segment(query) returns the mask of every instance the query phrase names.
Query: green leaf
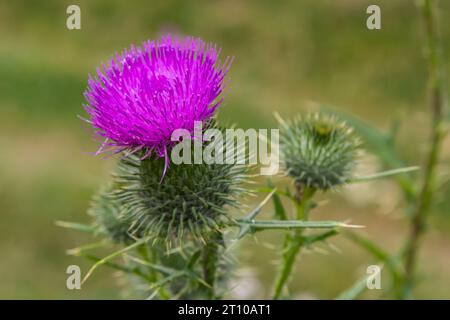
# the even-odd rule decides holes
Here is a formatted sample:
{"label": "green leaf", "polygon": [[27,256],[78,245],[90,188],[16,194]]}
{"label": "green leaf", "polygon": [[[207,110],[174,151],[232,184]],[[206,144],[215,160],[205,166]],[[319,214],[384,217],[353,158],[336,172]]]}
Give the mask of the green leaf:
{"label": "green leaf", "polygon": [[359,296],[366,290],[367,286],[367,275],[366,275],[359,280],[351,287],[345,291],[340,294],[335,300],[354,300]]}
{"label": "green leaf", "polygon": [[309,229],[332,228],[342,227],[347,228],[360,228],[364,226],[352,225],[343,222],[333,221],[311,221],[289,220],[263,220],[259,221],[251,220],[237,219],[237,223],[242,226],[247,226],[252,229],[265,229],[263,230],[272,229],[283,229],[287,230],[294,229],[311,228]]}
{"label": "green leaf", "polygon": [[66,252],[68,255],[79,256],[86,251],[89,251],[94,249],[101,248],[106,246],[110,246],[111,244],[110,242],[103,240],[102,241],[94,243],[92,243],[82,246],[67,250]]}
{"label": "green leaf", "polygon": [[136,242],[109,255],[96,262],[89,270],[83,279],[82,282],[83,283],[85,282],[97,267],[108,262],[110,260],[126,252],[135,248],[148,241],[149,240],[147,237]]}
{"label": "green leaf", "polygon": [[202,250],[197,250],[192,256],[189,260],[187,264],[187,268],[192,270],[195,264],[201,256]]}
{"label": "green leaf", "polygon": [[166,275],[170,275],[176,272],[178,270],[167,267],[161,265],[155,264],[149,262],[130,255],[126,255],[130,260],[142,265],[149,267],[149,268],[158,272]]}
{"label": "green leaf", "polygon": [[61,221],[56,221],[55,224],[60,227],[76,230],[89,233],[94,233],[96,229],[94,226],[71,222]]}
{"label": "green leaf", "polygon": [[[245,216],[243,220],[247,221],[248,220],[253,220],[260,213],[262,208],[270,199],[276,191],[278,189],[273,189],[260,204],[247,215]],[[236,240],[242,239],[247,233],[251,232],[251,227],[247,225],[239,225],[241,228],[237,237]]]}
{"label": "green leaf", "polygon": [[[139,269],[135,268],[131,268],[124,266],[123,266],[109,261],[104,263],[105,266],[112,268],[116,270],[135,275],[142,278],[147,281],[150,282],[151,280],[148,276],[142,273]],[[83,253],[81,253],[78,255],[91,261],[97,262],[101,260],[102,259],[94,255]]]}
{"label": "green leaf", "polygon": [[161,288],[166,284],[174,280],[175,279],[186,275],[186,272],[182,271],[178,271],[160,280],[155,283],[148,286],[149,289],[151,290],[155,290],[155,294],[154,292],[150,297],[146,298],[150,300],[157,294],[159,289]]}
{"label": "green leaf", "polygon": [[350,184],[355,183],[365,182],[369,181],[388,177],[414,171],[416,171],[420,168],[417,166],[410,166],[412,167],[407,167],[389,170],[364,176],[358,177],[356,177],[346,182]]}
{"label": "green leaf", "polygon": [[330,230],[325,232],[324,232],[317,235],[313,235],[305,237],[304,238],[304,244],[305,246],[310,245],[316,242],[323,241],[324,241],[330,237],[331,237],[338,234],[339,233],[335,230]]}
{"label": "green leaf", "polygon": [[[294,198],[290,193],[288,188],[287,187],[285,191],[279,190],[277,189],[275,192],[277,195],[286,197],[290,199],[294,199]],[[274,189],[275,188],[265,187],[260,187],[262,188],[257,188],[256,191],[262,193],[271,193]]]}
{"label": "green leaf", "polygon": [[[287,220],[288,218],[286,212],[282,203],[279,195],[275,192],[272,197],[272,199],[275,211],[275,218],[281,220]],[[266,181],[268,185],[273,191],[275,188],[271,179],[270,178]]]}

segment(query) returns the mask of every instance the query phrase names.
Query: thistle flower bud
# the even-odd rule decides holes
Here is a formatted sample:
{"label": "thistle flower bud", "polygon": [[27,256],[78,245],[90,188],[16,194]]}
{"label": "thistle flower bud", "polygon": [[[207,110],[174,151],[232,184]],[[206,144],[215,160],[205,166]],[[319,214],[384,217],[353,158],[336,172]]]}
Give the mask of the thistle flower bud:
{"label": "thistle flower bud", "polygon": [[347,127],[345,123],[339,121],[333,117],[323,115],[316,113],[287,122],[281,119],[279,120],[281,125],[280,132],[280,148],[283,159],[285,172],[295,180],[295,182],[305,187],[326,190],[332,187],[345,183],[351,177],[351,173],[354,166],[360,144],[359,138],[355,136],[352,129]]}
{"label": "thistle flower bud", "polygon": [[165,159],[152,157],[143,159],[136,155],[131,155],[120,160],[119,171],[115,178],[116,188],[114,198],[123,204],[121,216],[130,226],[129,232],[133,234],[137,232],[157,240],[166,240],[169,244],[173,242],[180,243],[184,240],[188,239],[204,241],[212,231],[221,229],[230,219],[225,210],[225,206],[237,206],[236,196],[244,190],[238,186],[246,179],[246,167],[242,165],[214,164],[172,164],[171,169],[167,171],[164,181],[160,183],[160,178],[165,166]]}

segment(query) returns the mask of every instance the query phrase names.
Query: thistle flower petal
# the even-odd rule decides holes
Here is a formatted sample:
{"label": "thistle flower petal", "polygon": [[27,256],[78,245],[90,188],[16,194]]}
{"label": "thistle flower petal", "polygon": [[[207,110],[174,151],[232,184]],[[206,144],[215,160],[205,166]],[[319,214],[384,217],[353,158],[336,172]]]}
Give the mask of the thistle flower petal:
{"label": "thistle flower petal", "polygon": [[112,151],[117,152],[127,151],[133,153],[142,150],[145,158],[155,153],[158,157],[167,157],[168,151],[173,145],[171,134],[176,129],[194,130],[194,122],[206,120],[212,117],[222,101],[221,94],[225,86],[225,77],[232,61],[228,56],[222,64],[219,60],[219,51],[215,45],[207,43],[200,39],[191,37],[179,38],[168,35],[156,41],[146,41],[139,47],[132,46],[110,60],[109,64],[97,69],[97,78],[89,76],[87,89],[84,93],[87,103],[84,107],[90,117],[89,121],[95,129],[95,134],[104,140],[97,153]]}

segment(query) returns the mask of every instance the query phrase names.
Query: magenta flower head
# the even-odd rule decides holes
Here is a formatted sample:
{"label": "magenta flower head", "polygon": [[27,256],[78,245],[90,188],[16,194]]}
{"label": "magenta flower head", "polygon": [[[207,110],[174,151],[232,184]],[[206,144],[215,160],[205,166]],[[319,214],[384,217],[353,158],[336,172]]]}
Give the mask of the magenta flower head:
{"label": "magenta flower head", "polygon": [[214,45],[192,37],[180,38],[168,35],[158,40],[144,42],[141,47],[133,46],[112,58],[108,64],[98,68],[96,78],[89,76],[88,87],[84,94],[87,101],[85,108],[90,117],[88,121],[94,127],[96,135],[100,136],[103,142],[97,153],[127,151],[132,153],[140,151],[144,159],[152,154],[168,159],[168,150],[175,144],[171,140],[172,132],[176,129],[185,129],[194,132],[194,121],[203,121],[211,118],[222,101],[221,94],[224,88],[226,75],[232,60],[228,56],[222,64],[219,60],[220,50]]}

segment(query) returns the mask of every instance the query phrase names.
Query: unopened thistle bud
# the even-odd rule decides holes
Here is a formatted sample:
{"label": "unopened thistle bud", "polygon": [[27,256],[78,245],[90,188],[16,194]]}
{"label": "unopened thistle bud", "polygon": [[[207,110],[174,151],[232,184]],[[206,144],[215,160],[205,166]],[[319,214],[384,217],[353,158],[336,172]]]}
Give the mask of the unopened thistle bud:
{"label": "unopened thistle bud", "polygon": [[286,174],[290,176],[300,185],[305,187],[325,190],[342,184],[349,180],[357,157],[360,144],[359,138],[355,136],[353,130],[333,117],[316,113],[304,117],[300,117],[290,122],[280,119],[280,147]]}

